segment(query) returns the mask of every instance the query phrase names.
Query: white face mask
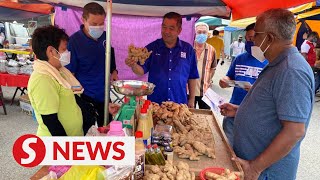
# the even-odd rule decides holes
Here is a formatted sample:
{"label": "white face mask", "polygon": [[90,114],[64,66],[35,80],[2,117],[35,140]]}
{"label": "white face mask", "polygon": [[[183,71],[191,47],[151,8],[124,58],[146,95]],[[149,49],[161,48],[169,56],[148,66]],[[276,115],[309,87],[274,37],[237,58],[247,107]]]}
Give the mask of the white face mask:
{"label": "white face mask", "polygon": [[104,26],[89,26],[89,33],[92,38],[97,39],[103,34],[104,30]]}
{"label": "white face mask", "polygon": [[60,53],[56,50],[60,56],[60,57],[59,59],[55,57],[55,58],[59,60],[62,66],[65,66],[71,63],[70,62],[71,55],[70,51],[67,50],[62,53]]}
{"label": "white face mask", "polygon": [[267,36],[268,35],[266,35],[263,40],[260,46],[259,47],[257,46],[252,46],[251,49],[252,56],[254,57],[261,62],[264,62],[266,59],[264,55],[265,52],[267,51],[271,44],[270,43],[264,51],[261,50],[261,46],[262,46]]}

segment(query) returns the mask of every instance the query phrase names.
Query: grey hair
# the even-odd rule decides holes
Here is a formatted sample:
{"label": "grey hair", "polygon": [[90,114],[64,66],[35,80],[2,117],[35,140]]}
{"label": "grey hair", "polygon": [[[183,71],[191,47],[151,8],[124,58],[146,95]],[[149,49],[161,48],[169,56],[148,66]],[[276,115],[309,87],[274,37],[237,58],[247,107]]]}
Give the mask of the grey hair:
{"label": "grey hair", "polygon": [[261,23],[264,24],[265,30],[265,32],[270,32],[274,34],[278,39],[283,40],[293,40],[294,35],[296,28],[296,22],[293,13],[288,10],[279,8],[277,9],[271,9],[266,11],[257,17],[257,23]]}
{"label": "grey hair", "polygon": [[209,31],[209,27],[207,23],[201,22],[197,22],[195,25],[195,31],[196,31],[198,26],[205,26],[208,33]]}

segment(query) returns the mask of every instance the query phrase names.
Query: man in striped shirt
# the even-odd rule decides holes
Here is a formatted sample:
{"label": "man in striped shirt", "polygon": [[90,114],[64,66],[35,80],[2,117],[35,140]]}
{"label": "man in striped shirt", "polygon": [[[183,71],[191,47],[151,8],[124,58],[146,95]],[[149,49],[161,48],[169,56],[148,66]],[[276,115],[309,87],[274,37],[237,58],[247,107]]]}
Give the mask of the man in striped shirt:
{"label": "man in striped shirt", "polygon": [[199,79],[196,80],[195,102],[195,108],[196,106],[197,102],[200,109],[210,109],[210,107],[204,102],[202,100],[203,95],[210,86],[211,84],[212,78],[214,74],[217,63],[215,55],[215,51],[214,47],[207,43],[206,42],[208,35],[209,27],[206,23],[200,22],[195,24],[195,29],[196,35],[194,44],[194,48],[196,53],[197,62],[197,66],[199,74]]}
{"label": "man in striped shirt", "polygon": [[[245,35],[246,41],[245,46],[246,52],[243,53],[237,56],[230,66],[226,76],[220,80],[219,84],[221,88],[226,88],[230,87],[227,82],[229,80],[242,81],[246,81],[252,84],[255,82],[263,68],[268,64],[267,59],[262,63],[256,59],[251,55],[251,46],[253,46],[253,39],[255,34],[254,29],[255,24],[252,24],[246,27],[246,37]],[[233,143],[233,124],[234,118],[229,117],[225,117],[223,121],[223,128],[228,139],[231,146]],[[238,87],[234,87],[230,103],[240,105],[247,93],[248,88],[247,90]]]}

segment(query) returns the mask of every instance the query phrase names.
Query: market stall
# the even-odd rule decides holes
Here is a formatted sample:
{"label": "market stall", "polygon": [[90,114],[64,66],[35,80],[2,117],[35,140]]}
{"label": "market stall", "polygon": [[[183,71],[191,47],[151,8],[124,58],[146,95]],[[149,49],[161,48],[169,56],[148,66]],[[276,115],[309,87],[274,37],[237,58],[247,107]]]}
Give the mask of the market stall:
{"label": "market stall", "polygon": [[[137,141],[143,140],[143,152],[146,144],[147,149],[143,156],[145,156],[145,162],[148,166],[143,170],[147,179],[156,179],[173,177],[173,179],[195,179],[195,175],[198,179],[216,179],[221,176],[227,176],[233,179],[243,178],[243,172],[241,166],[236,162],[231,161],[231,157],[235,156],[234,152],[228,144],[225,136],[213,113],[210,111],[188,109],[187,105],[170,102],[162,102],[162,104],[152,103],[146,100],[141,99],[141,96],[148,95],[152,92],[154,87],[151,83],[132,81],[121,81],[112,83],[115,89],[118,93],[126,95],[126,99],[119,112],[115,117],[113,122],[121,122],[121,126],[125,130],[119,129],[117,131],[132,136],[136,135]],[[105,61],[110,63],[109,58],[111,22],[111,1],[108,1],[108,28],[106,48],[107,60]],[[32,178],[39,178],[44,174],[48,174],[48,167],[42,167]],[[133,168],[131,176],[125,177],[129,179],[139,173],[144,168]],[[103,128],[97,133],[110,133],[112,130],[112,126]],[[109,92],[109,78],[107,75],[106,80],[106,91]],[[218,172],[217,167],[220,167],[224,171]],[[139,165],[135,167],[141,167],[142,162],[138,161]],[[106,70],[110,69],[107,62]],[[108,98],[107,92],[105,97]],[[68,170],[64,172],[68,174]],[[159,151],[162,149],[163,153]]]}

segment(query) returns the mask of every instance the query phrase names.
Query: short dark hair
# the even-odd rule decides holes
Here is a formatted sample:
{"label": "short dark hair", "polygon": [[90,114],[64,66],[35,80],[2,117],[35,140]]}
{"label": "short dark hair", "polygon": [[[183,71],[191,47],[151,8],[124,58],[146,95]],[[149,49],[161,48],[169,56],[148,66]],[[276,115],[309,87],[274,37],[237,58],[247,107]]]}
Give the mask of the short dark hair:
{"label": "short dark hair", "polygon": [[168,13],[163,16],[163,21],[165,18],[170,19],[175,19],[177,22],[178,27],[181,27],[182,25],[182,16],[179,14],[175,12],[170,12]]}
{"label": "short dark hair", "polygon": [[219,31],[217,30],[213,30],[212,35],[219,35]]}
{"label": "short dark hair", "polygon": [[245,32],[246,31],[254,30],[255,24],[256,23],[253,23],[249,25],[245,28]]}
{"label": "short dark hair", "polygon": [[319,38],[319,36],[317,32],[315,31],[313,31],[309,33],[307,37],[308,38],[312,36],[318,38]]}
{"label": "short dark hair", "polygon": [[48,56],[47,58],[46,51],[48,46],[51,46],[58,50],[61,40],[65,40],[68,41],[69,39],[68,35],[66,34],[64,30],[54,26],[47,26],[45,27],[41,27],[36,29],[33,34],[32,37],[32,47],[33,51],[38,59],[48,61]]}
{"label": "short dark hair", "polygon": [[91,2],[91,3],[86,4],[83,9],[83,13],[82,16],[85,20],[86,19],[89,17],[89,14],[98,15],[106,15],[104,8],[99,4],[95,2]]}

